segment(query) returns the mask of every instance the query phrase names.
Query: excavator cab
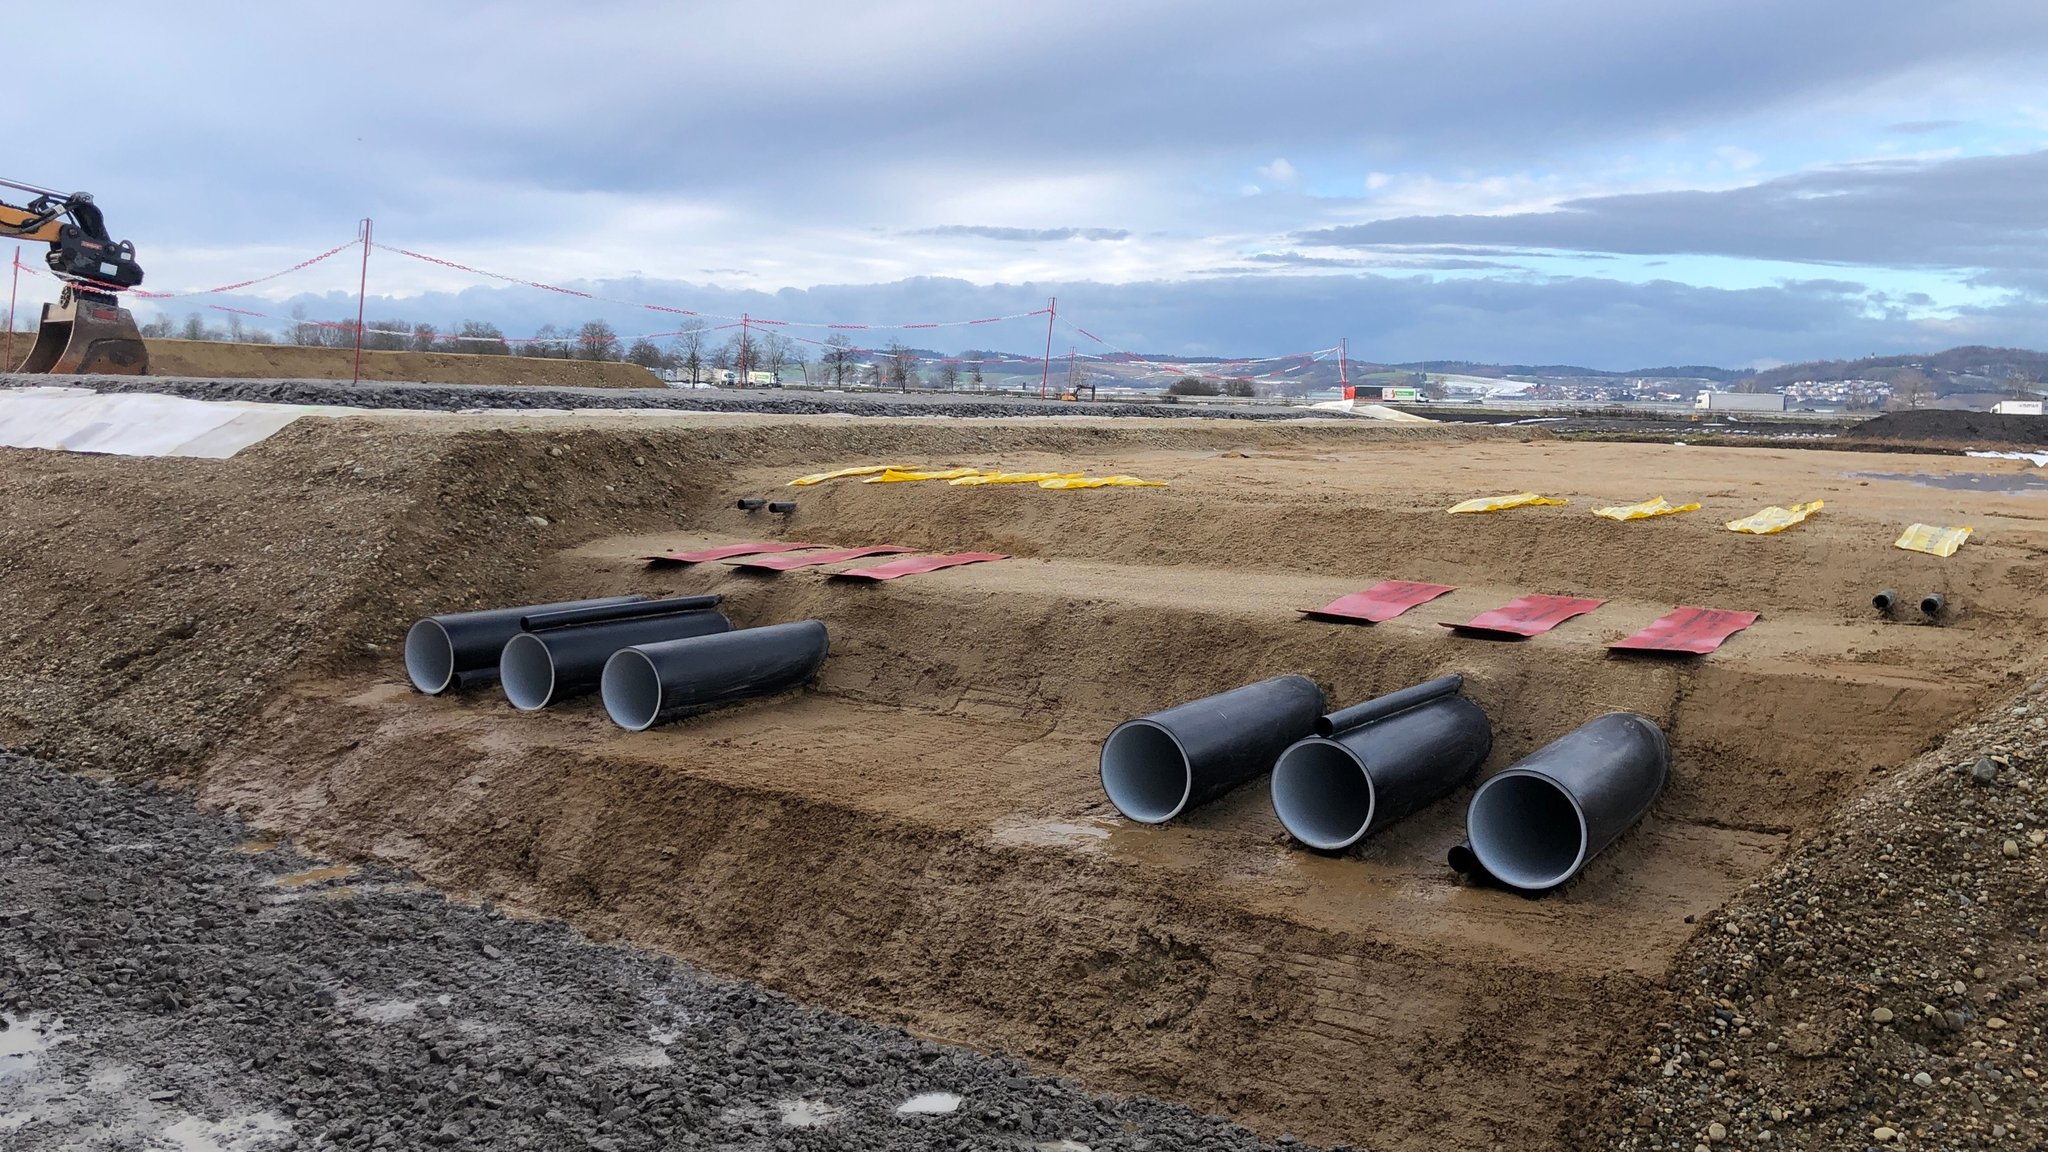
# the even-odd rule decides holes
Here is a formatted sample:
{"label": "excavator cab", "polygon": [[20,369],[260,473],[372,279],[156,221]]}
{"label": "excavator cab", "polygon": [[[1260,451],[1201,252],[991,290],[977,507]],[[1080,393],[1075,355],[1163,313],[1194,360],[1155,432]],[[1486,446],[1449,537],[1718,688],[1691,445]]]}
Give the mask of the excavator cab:
{"label": "excavator cab", "polygon": [[139,375],[147,372],[147,352],[132,313],[120,306],[118,291],[139,286],[144,276],[130,242],[112,240],[97,204],[85,193],[62,194],[1,179],[0,187],[35,194],[25,208],[0,201],[0,238],[40,240],[50,244],[45,263],[65,285],[56,304],[44,305],[36,339],[19,365],[0,364],[0,372]]}

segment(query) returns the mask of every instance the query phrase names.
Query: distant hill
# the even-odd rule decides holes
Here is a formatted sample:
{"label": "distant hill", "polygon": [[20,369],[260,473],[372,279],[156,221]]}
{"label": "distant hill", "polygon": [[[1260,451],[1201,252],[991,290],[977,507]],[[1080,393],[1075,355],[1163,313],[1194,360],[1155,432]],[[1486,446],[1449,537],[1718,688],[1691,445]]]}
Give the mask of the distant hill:
{"label": "distant hill", "polygon": [[1639,378],[1707,380],[1724,383],[1744,378],[1748,372],[1703,365],[1671,366],[1622,370],[1603,370],[1571,365],[1503,365],[1456,361],[1433,360],[1395,364],[1388,367],[1402,370],[1493,378],[1527,377],[1608,379]]}
{"label": "distant hill", "polygon": [[1877,380],[1891,382],[1912,371],[1922,374],[1936,394],[1967,393],[2003,393],[2036,389],[2048,378],[2048,353],[2019,349],[1964,346],[1940,352],[1799,363],[1743,375],[1740,384],[1760,390],[1775,390],[1799,381]]}

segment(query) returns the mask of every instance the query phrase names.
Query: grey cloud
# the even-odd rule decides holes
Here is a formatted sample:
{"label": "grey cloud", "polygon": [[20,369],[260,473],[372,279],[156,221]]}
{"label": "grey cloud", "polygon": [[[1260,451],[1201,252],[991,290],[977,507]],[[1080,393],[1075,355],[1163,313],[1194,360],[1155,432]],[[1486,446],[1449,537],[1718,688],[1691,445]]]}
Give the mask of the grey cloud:
{"label": "grey cloud", "polygon": [[972,237],[1009,242],[1054,242],[1078,239],[1090,241],[1121,241],[1129,238],[1131,233],[1125,229],[1074,227],[1040,229],[971,225],[947,225],[910,231],[906,235],[941,237]]}
{"label": "grey cloud", "polygon": [[[1931,349],[1969,342],[2024,347],[2048,325],[2048,303],[2024,301],[1960,310],[1938,322],[1915,319],[1896,302],[1846,293],[1837,281],[1727,291],[1662,281],[1639,285],[1601,278],[1437,278],[1425,275],[1267,275],[1108,285],[1084,282],[977,285],[942,277],[755,293],[659,280],[571,285],[605,294],[716,313],[819,323],[882,324],[1026,313],[1057,295],[1063,315],[1119,347],[1146,353],[1190,355],[1268,355],[1328,346],[1347,334],[1358,357],[1393,362],[1448,358],[1509,363],[1570,363],[1619,370],[1660,363],[1738,364]],[[447,324],[463,318],[492,319],[514,335],[529,334],[542,323],[562,324],[603,317],[629,337],[677,320],[505,286],[401,298],[371,297],[371,313]],[[953,352],[972,345],[1030,354],[1043,343],[1042,318],[995,325],[918,332],[918,344]],[[315,318],[354,316],[353,297],[338,293],[296,300]],[[245,306],[280,313],[290,306],[250,300]],[[790,333],[822,339],[823,331],[791,328]],[[1064,328],[1059,340],[1090,346]]]}
{"label": "grey cloud", "polygon": [[2040,225],[2041,188],[2048,185],[2048,150],[2032,153],[1941,161],[1877,162],[1822,168],[1727,191],[1686,191],[1606,196],[1567,201],[1553,211],[1496,216],[1438,216],[1406,217],[1300,233],[1295,239],[1301,244],[1375,248],[1390,245],[1455,244],[1650,255],[1707,255],[1884,267],[2030,269],[2048,262],[2048,236]]}
{"label": "grey cloud", "polygon": [[1951,119],[1936,119],[1895,123],[1888,126],[1887,131],[1897,134],[1914,135],[1923,135],[1943,131],[1963,125],[1963,121]]}

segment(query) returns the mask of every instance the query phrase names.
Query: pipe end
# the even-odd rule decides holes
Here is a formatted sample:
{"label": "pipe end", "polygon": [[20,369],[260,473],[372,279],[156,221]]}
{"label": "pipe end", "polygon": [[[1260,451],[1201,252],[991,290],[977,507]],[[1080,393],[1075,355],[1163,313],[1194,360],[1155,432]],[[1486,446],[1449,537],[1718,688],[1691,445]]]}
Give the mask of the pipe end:
{"label": "pipe end", "polygon": [[1273,809],[1290,835],[1308,847],[1328,851],[1341,851],[1359,842],[1371,829],[1376,807],[1376,793],[1362,759],[1338,742],[1320,736],[1304,739],[1287,748],[1275,762],[1270,783]]}
{"label": "pipe end", "polygon": [[1937,593],[1932,593],[1922,598],[1919,604],[1921,612],[1930,618],[1938,617],[1944,612],[1946,605],[1945,597]]}
{"label": "pipe end", "polygon": [[408,630],[404,648],[404,660],[409,679],[418,691],[431,695],[443,694],[456,684],[454,645],[444,626],[432,618],[422,618]]}
{"label": "pipe end", "polygon": [[653,726],[660,716],[663,692],[660,677],[651,659],[634,647],[627,647],[613,654],[607,661],[601,674],[600,696],[607,713],[614,723],[628,731],[643,731]]}
{"label": "pipe end", "polygon": [[523,711],[542,710],[554,701],[557,678],[552,653],[540,638],[530,633],[520,633],[509,640],[501,654],[499,663],[500,683],[506,699],[516,708]]}
{"label": "pipe end", "polygon": [[1879,612],[1889,614],[1897,604],[1898,598],[1894,591],[1887,589],[1874,594],[1871,601],[1873,608]]}
{"label": "pipe end", "polygon": [[1192,792],[1192,770],[1184,749],[1165,727],[1142,717],[1119,724],[1103,742],[1098,766],[1102,785],[1112,804],[1126,817],[1140,823],[1161,824],[1184,812]]}
{"label": "pipe end", "polygon": [[1571,794],[1554,780],[1536,772],[1511,768],[1487,780],[1476,790],[1467,813],[1468,843],[1480,868],[1506,886],[1536,893],[1559,886],[1576,874],[1588,859],[1589,835],[1584,814]]}

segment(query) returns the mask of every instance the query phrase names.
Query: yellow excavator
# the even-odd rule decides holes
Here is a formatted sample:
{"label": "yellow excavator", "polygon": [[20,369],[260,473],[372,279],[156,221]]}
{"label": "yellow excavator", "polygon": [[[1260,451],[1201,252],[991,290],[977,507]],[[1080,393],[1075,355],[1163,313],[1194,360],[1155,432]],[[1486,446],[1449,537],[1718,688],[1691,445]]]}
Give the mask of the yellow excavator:
{"label": "yellow excavator", "polygon": [[[147,353],[133,315],[121,305],[117,292],[139,286],[144,276],[131,243],[111,239],[101,211],[88,193],[63,193],[0,178],[0,240],[44,241],[50,246],[44,261],[63,285],[57,304],[44,304],[38,334],[26,357],[17,364],[0,364],[0,372],[139,375],[147,372]],[[31,197],[24,206],[15,206],[4,199],[9,190]]]}

